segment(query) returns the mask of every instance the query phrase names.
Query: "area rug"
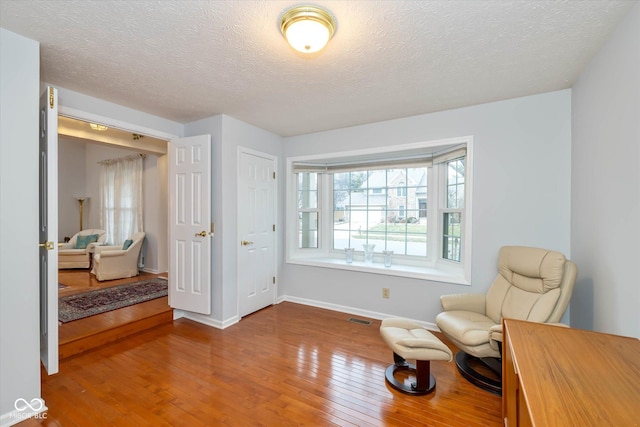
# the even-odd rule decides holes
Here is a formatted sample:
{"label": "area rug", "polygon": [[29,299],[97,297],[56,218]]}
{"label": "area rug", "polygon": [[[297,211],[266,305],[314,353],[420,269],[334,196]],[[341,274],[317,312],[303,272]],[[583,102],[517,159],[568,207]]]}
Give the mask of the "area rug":
{"label": "area rug", "polygon": [[168,287],[166,278],[160,277],[146,280],[87,292],[63,297],[59,298],[59,321],[65,323],[125,307],[139,303],[163,297],[168,295]]}

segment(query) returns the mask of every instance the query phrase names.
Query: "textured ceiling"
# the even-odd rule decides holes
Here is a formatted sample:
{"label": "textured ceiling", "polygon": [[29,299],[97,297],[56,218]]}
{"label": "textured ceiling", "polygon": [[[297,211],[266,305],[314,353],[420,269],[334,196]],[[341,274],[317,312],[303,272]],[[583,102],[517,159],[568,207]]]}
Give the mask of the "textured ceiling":
{"label": "textured ceiling", "polygon": [[574,83],[579,74],[635,2],[587,0],[559,1],[472,1],[312,1],[330,10],[337,20],[337,32],[324,51],[312,58],[305,58],[288,47],[279,32],[278,20],[285,10],[299,1],[147,1],[62,1],[0,0],[0,26],[41,42],[42,81],[183,123],[223,113],[283,136],[289,136],[426,113],[567,88]]}

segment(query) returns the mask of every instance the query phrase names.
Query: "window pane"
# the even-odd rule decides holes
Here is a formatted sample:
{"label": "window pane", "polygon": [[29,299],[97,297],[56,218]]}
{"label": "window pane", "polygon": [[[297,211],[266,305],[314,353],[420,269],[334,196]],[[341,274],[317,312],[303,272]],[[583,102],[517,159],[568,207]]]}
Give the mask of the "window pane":
{"label": "window pane", "polygon": [[318,173],[310,173],[298,173],[298,190],[318,190]]}
{"label": "window pane", "polygon": [[351,231],[346,227],[344,228],[334,228],[334,249],[342,249],[352,247],[352,240],[350,239]]}
{"label": "window pane", "polygon": [[337,173],[333,175],[334,189],[334,190],[343,189],[350,189],[350,179],[351,172],[346,172],[348,173]]}
{"label": "window pane", "polygon": [[[402,229],[398,226],[391,226],[389,232],[386,236],[386,250],[390,250],[394,251],[394,254],[406,254],[406,235]],[[392,232],[392,230],[398,230],[401,232]]]}
{"label": "window pane", "polygon": [[318,190],[318,173],[298,173],[298,209],[313,209],[317,208]]}
{"label": "window pane", "polygon": [[443,216],[443,251],[442,255],[444,259],[460,262],[461,258],[461,219],[462,215],[458,212],[452,213],[444,213]]}
{"label": "window pane", "polygon": [[334,209],[337,210],[344,210],[346,206],[350,205],[350,195],[349,191],[343,190],[336,190],[338,191],[334,191]]}
{"label": "window pane", "polygon": [[318,173],[299,173],[297,177],[297,185],[298,227],[298,242],[299,248],[318,248]]}
{"label": "window pane", "polygon": [[318,212],[299,212],[299,248],[318,248]]}
{"label": "window pane", "polygon": [[[334,235],[334,249],[341,249],[345,247],[352,247],[361,252],[363,244],[375,244],[375,252],[390,250],[399,255],[427,256],[426,229],[427,167],[421,168],[399,168],[346,173],[334,175]],[[347,194],[347,188],[352,190]]]}
{"label": "window pane", "polygon": [[464,184],[458,184],[460,185],[449,186],[447,190],[448,191],[447,198],[447,207],[452,208],[464,208]]}
{"label": "window pane", "polygon": [[404,215],[402,214],[404,213],[397,209],[391,210],[391,209],[387,211],[387,222],[391,224],[403,224],[405,221]]}
{"label": "window pane", "polygon": [[464,158],[447,162],[447,197],[446,208],[455,208],[459,209],[464,207],[464,174],[465,170],[464,163]]}
{"label": "window pane", "polygon": [[300,209],[313,209],[317,208],[317,191],[307,191],[303,190],[298,192],[298,205]]}
{"label": "window pane", "polygon": [[423,257],[427,256],[427,247],[426,238],[423,242],[417,241],[412,241],[410,238],[407,242],[406,255],[419,256]]}
{"label": "window pane", "polygon": [[384,223],[384,216],[385,212],[383,208],[376,206],[370,206],[370,208],[367,212],[367,219],[366,230],[374,232],[379,233],[379,229],[376,227]]}
{"label": "window pane", "polygon": [[419,218],[419,214],[418,210],[407,210],[406,213],[406,220],[407,224],[416,224],[420,222]]}

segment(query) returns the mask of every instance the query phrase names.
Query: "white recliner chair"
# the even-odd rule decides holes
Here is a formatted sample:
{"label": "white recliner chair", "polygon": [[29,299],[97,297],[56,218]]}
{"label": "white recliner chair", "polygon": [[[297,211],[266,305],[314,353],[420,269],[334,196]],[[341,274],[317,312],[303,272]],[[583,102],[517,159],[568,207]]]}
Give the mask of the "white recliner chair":
{"label": "white recliner chair", "polygon": [[99,229],[85,229],[75,234],[68,242],[61,245],[58,252],[58,269],[90,268],[91,263],[91,255],[94,250],[95,246],[104,244],[106,237],[106,231]]}
{"label": "white recliner chair", "polygon": [[96,246],[94,251],[93,268],[91,272],[95,275],[98,281],[110,280],[137,276],[139,274],[138,265],[138,260],[145,235],[144,231],[136,233],[122,245],[114,246]]}
{"label": "white recliner chair", "polygon": [[542,323],[556,323],[560,321],[569,303],[573,290],[577,274],[577,267],[561,253],[544,249],[518,246],[506,246],[500,249],[498,264],[498,274],[486,294],[465,294],[445,295],[441,297],[442,312],[436,318],[436,323],[444,335],[452,341],[461,351],[456,354],[455,359],[459,371],[467,380],[480,387],[496,394],[501,394],[501,381],[482,374],[472,367],[474,358],[482,361],[501,378],[502,318],[510,318]]}

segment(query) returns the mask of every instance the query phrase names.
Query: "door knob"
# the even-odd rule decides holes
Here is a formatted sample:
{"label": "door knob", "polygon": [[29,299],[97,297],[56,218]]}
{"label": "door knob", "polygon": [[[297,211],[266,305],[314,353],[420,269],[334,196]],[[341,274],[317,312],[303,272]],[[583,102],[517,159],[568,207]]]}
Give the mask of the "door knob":
{"label": "door knob", "polygon": [[250,245],[254,244],[254,242],[245,240],[244,240],[240,243],[244,246]]}
{"label": "door knob", "polygon": [[39,247],[42,247],[46,249],[47,250],[53,250],[54,248],[54,243],[51,241],[46,241],[45,243],[39,244]]}
{"label": "door knob", "polygon": [[203,230],[203,231],[199,232],[201,233],[197,233],[196,232],[195,237],[201,236],[199,237],[205,237],[207,236],[207,232]]}

